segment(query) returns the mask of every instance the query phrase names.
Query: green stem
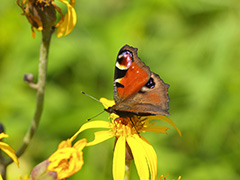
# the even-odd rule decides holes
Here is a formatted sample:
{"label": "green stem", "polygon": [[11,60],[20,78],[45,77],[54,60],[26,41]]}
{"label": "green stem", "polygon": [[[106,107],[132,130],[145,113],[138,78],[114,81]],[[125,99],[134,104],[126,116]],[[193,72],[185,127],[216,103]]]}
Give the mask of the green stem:
{"label": "green stem", "polygon": [[130,170],[131,160],[126,160],[125,163],[125,175],[124,180],[130,180]]}
{"label": "green stem", "polygon": [[[33,119],[31,125],[29,129],[26,133],[23,142],[21,146],[16,153],[17,157],[19,157],[24,153],[37,129],[40,121],[43,109],[44,97],[45,88],[47,72],[47,65],[49,48],[51,36],[53,32],[52,28],[47,28],[49,29],[44,29],[42,32],[42,41],[40,51],[39,70],[38,76],[37,91],[36,95],[37,97],[36,107]],[[5,166],[6,166],[13,162],[10,158],[5,161]]]}

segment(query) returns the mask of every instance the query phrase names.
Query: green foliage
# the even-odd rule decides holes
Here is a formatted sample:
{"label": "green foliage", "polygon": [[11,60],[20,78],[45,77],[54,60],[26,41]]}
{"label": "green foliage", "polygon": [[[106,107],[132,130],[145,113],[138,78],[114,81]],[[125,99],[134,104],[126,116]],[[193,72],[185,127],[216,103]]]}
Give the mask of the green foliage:
{"label": "green foliage", "polygon": [[[183,136],[179,137],[173,127],[168,131],[169,135],[146,133],[146,137],[150,141],[157,152],[159,163],[158,175],[170,173],[169,179],[176,179],[180,175],[185,179],[202,179],[206,180],[219,179],[240,179],[240,173],[239,159],[240,155],[240,120],[240,49],[240,3],[236,0],[211,1],[201,0],[190,1],[172,0],[157,0],[87,1],[76,1],[76,10],[78,17],[78,23],[72,33],[65,37],[59,39],[54,36],[51,42],[44,110],[38,131],[26,153],[20,160],[21,173],[29,173],[31,167],[48,158],[56,149],[59,142],[72,136],[87,119],[103,110],[102,105],[81,94],[82,90],[98,98],[103,97],[112,98],[114,65],[118,51],[123,45],[128,44],[138,48],[139,57],[170,86],[169,90],[170,102],[170,118],[175,122],[182,132]],[[0,121],[4,124],[7,134],[9,134],[8,142],[15,150],[21,144],[24,134],[30,123],[34,112],[36,100],[35,91],[22,81],[24,73],[32,73],[37,76],[38,63],[41,35],[37,31],[36,39],[32,39],[30,26],[19,8],[14,1],[3,1],[0,10]],[[85,164],[82,170],[69,179],[112,179],[111,171],[113,142],[109,141],[86,149],[84,153]],[[83,133],[81,137],[93,138],[92,132]],[[106,113],[96,119],[107,119],[108,114]],[[137,176],[133,167],[133,180]],[[16,177],[9,173],[9,179]]]}

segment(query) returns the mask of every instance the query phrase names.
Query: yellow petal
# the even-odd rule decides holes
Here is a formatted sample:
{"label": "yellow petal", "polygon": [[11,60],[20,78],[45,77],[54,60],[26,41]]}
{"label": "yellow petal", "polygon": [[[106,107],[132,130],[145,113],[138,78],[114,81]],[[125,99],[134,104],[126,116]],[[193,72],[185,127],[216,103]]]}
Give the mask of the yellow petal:
{"label": "yellow petal", "polygon": [[[113,100],[109,100],[105,98],[100,98],[100,101],[103,105],[105,109],[109,109],[107,108],[114,106],[115,105],[115,101]],[[111,113],[109,117],[109,119],[113,119],[113,120],[119,117],[119,116],[113,113]]]}
{"label": "yellow petal", "polygon": [[111,127],[111,123],[106,121],[90,121],[92,122],[88,122],[82,125],[80,129],[72,136],[70,140],[73,141],[78,135],[80,133],[85,130],[95,128],[109,128]]}
{"label": "yellow petal", "polygon": [[67,140],[65,140],[60,143],[59,142],[58,149],[66,148],[67,147],[71,147],[72,145],[72,140],[71,142],[68,138]]}
{"label": "yellow petal", "polygon": [[85,139],[82,139],[78,141],[74,144],[73,148],[77,149],[78,151],[82,151],[82,150],[87,144],[87,139],[83,138]]}
{"label": "yellow petal", "polygon": [[166,127],[154,126],[149,126],[147,127],[143,127],[142,130],[143,131],[151,132],[164,133],[166,134],[166,130],[170,128]]}
{"label": "yellow petal", "polygon": [[51,162],[48,167],[50,169],[54,167],[57,167],[59,163],[59,161],[61,161],[63,159],[68,159],[68,158],[75,150],[74,148],[68,147],[69,148],[60,149],[54,152],[48,159],[50,162],[51,160]]}
{"label": "yellow petal", "polygon": [[17,165],[19,168],[19,164],[17,156],[15,155],[15,151],[7,144],[3,142],[0,142],[0,149],[6,153]]}
{"label": "yellow petal", "polygon": [[0,132],[0,139],[7,138],[8,136],[8,135],[2,132],[1,134]]}
{"label": "yellow petal", "polygon": [[148,163],[151,174],[151,179],[154,180],[156,179],[158,166],[157,163],[157,156],[155,151],[151,144],[143,137],[140,137],[142,138],[138,140],[142,145],[145,151],[146,158]]}
{"label": "yellow petal", "polygon": [[109,100],[105,98],[100,98],[100,101],[103,105],[105,109],[106,109],[113,106],[114,104],[115,106],[115,101],[113,100]]}
{"label": "yellow petal", "polygon": [[0,180],[4,180],[3,179],[1,175],[0,173]]}
{"label": "yellow petal", "polygon": [[67,5],[68,10],[67,11],[67,12],[64,17],[64,20],[60,25],[57,30],[57,37],[62,37],[63,35],[65,36],[71,32],[75,26],[77,21],[77,17],[76,12],[73,6],[66,0],[59,0],[62,2]]}
{"label": "yellow petal", "polygon": [[95,137],[96,138],[92,141],[88,143],[87,142],[87,146],[91,146],[102,142],[111,138],[115,136],[115,135],[112,131],[108,130],[109,131],[99,131],[94,133]]}
{"label": "yellow petal", "polygon": [[117,141],[115,146],[113,160],[113,179],[116,180],[122,180],[124,179],[125,167],[125,161],[126,145],[126,140],[124,136],[120,136]]}
{"label": "yellow petal", "polygon": [[156,119],[162,120],[169,123],[170,124],[177,130],[180,136],[182,136],[181,132],[177,127],[174,122],[167,117],[162,115],[157,115],[155,116],[149,116],[147,117],[149,121],[150,120],[153,119],[158,120]]}
{"label": "yellow petal", "polygon": [[142,146],[142,145],[138,140],[140,139],[139,135],[135,134],[132,136],[128,136],[127,138],[127,142],[130,147],[131,150],[133,155],[135,164],[137,169],[138,174],[141,180],[149,180],[149,174],[147,162],[145,155],[145,151]]}

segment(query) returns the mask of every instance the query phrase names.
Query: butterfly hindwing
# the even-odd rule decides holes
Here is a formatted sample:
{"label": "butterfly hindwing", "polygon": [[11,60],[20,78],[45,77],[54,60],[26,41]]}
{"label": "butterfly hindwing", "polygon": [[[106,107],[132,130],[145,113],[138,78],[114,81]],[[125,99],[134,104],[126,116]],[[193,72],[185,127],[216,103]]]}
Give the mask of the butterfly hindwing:
{"label": "butterfly hindwing", "polygon": [[168,115],[168,104],[169,98],[167,93],[169,85],[164,83],[157,74],[153,73],[151,73],[150,83],[148,84],[154,84],[152,87],[148,86],[143,86],[140,91],[130,98],[129,98],[122,102],[118,103],[114,106],[114,111],[115,111],[119,114],[123,114],[123,115],[127,114],[148,115],[156,115],[154,114]]}

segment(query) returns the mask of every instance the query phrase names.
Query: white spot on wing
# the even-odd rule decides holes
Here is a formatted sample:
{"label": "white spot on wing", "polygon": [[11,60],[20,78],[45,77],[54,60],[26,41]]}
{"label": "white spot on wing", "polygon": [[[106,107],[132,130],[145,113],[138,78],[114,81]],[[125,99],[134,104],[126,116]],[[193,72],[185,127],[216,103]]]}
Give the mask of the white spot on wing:
{"label": "white spot on wing", "polygon": [[114,82],[116,83],[120,83],[122,79],[123,78],[118,78],[117,80],[116,78]]}
{"label": "white spot on wing", "polygon": [[117,60],[116,65],[116,67],[121,70],[127,70],[129,68],[124,65],[119,64]]}

